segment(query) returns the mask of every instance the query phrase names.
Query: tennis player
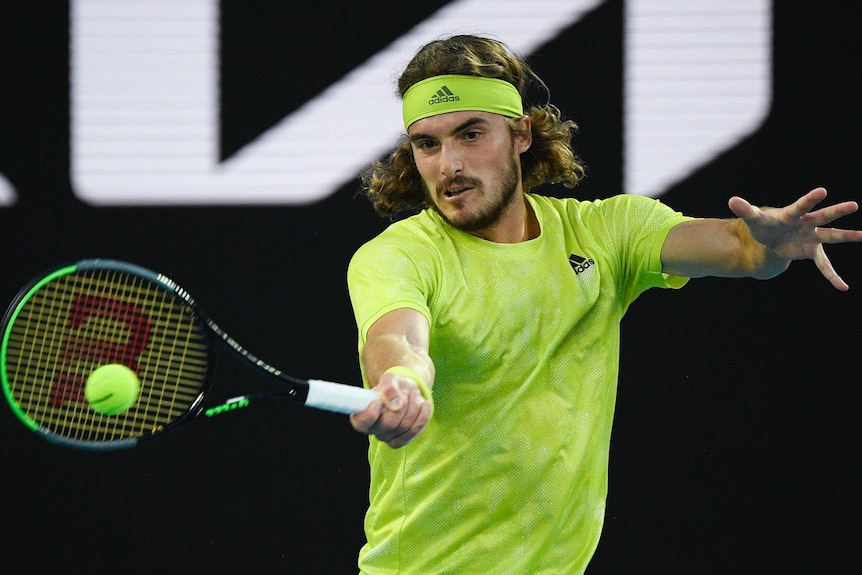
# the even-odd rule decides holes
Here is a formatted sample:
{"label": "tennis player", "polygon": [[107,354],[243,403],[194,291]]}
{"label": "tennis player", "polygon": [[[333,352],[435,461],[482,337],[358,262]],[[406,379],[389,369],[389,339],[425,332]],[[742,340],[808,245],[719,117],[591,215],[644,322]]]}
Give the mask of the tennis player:
{"label": "tennis player", "polygon": [[608,483],[608,456],[617,385],[621,319],[631,303],[648,288],[681,288],[689,279],[705,276],[771,278],[781,274],[793,260],[810,259],[835,289],[849,289],[824,254],[824,244],[862,241],[862,232],[821,227],[859,209],[854,201],[815,209],[827,192],[818,187],[783,208],[758,208],[738,196],[728,200],[735,220],[686,217],[654,199],[624,194],[598,202],[532,194],[533,187],[548,182],[574,187],[585,171],[569,145],[576,126],[549,102],[546,86],[525,62],[497,41],[463,34],[432,42],[420,49],[398,79],[406,137],[386,161],[375,163],[363,177],[363,190],[379,214],[399,220],[359,249],[349,265],[348,282],[358,328],[361,365],[366,385],[379,391],[382,399],[350,418],[355,430],[370,435],[370,503],[365,520],[367,542],[358,554],[361,573],[368,575],[418,574],[572,575],[583,573],[597,546],[603,524]]}

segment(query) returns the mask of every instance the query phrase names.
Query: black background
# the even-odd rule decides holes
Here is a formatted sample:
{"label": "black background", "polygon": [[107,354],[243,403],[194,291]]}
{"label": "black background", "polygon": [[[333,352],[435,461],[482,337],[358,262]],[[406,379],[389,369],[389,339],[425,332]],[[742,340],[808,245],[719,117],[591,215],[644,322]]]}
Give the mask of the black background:
{"label": "black background", "polygon": [[[831,288],[810,263],[799,263],[773,281],[701,279],[676,292],[652,290],[633,306],[623,325],[623,352],[606,527],[590,573],[859,573],[862,566],[858,551],[860,504],[858,394],[860,247],[832,246],[827,252],[852,289],[846,295]],[[10,573],[65,571],[96,573],[355,573],[367,488],[366,441],[340,416],[276,404],[226,416],[131,451],[87,454],[47,444],[23,427],[6,408],[0,416],[0,509],[3,519],[0,570]],[[9,301],[30,277],[65,261],[98,256],[129,260],[173,276],[232,335],[260,356],[299,375],[358,383],[355,331],[344,279],[350,254],[385,225],[356,194],[355,180],[327,199],[306,207],[93,208],[75,199],[69,178],[68,5],[64,2],[14,0],[0,3],[0,171],[20,194],[16,205],[0,209],[0,300]],[[737,193],[759,204],[785,204],[818,184],[828,188],[831,201],[859,198],[862,131],[859,19],[849,2],[792,0],[774,3],[774,98],[767,122],[752,136],[667,192],[662,200],[688,214],[727,217],[726,198]],[[222,2],[222,155],[226,157],[446,2],[316,2]],[[581,126],[577,149],[590,166],[589,178],[571,193],[584,198],[612,196],[622,187],[622,0],[610,0],[535,52],[532,63],[551,86],[555,102]],[[218,370],[227,392],[241,389],[246,370],[224,362]],[[862,227],[855,214],[840,225]]]}

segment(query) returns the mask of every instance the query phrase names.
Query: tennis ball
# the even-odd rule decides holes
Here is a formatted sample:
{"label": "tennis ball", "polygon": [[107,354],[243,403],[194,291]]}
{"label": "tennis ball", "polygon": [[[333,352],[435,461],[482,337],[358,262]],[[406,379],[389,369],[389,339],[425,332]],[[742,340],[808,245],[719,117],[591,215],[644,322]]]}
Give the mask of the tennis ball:
{"label": "tennis ball", "polygon": [[140,382],[133,370],[123,364],[107,364],[99,367],[92,372],[85,383],[85,397],[95,412],[105,415],[117,415],[126,411],[134,405],[138,398],[140,390]]}

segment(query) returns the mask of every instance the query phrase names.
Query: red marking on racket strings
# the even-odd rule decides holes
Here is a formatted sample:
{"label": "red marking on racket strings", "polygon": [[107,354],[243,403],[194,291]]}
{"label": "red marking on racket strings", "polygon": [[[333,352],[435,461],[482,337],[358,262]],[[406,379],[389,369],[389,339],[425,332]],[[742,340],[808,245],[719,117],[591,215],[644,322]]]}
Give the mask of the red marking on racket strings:
{"label": "red marking on racket strings", "polygon": [[[80,360],[88,360],[101,365],[115,363],[126,365],[137,374],[139,370],[138,359],[149,342],[151,330],[150,321],[142,310],[134,304],[106,297],[79,295],[74,300],[67,322],[73,329],[64,343],[62,354],[62,362],[68,369]],[[67,401],[82,401],[84,397],[84,389],[86,378],[70,371],[56,373],[51,391],[50,406],[60,407]],[[80,328],[92,317],[112,320],[126,325],[130,332],[127,341],[120,343],[81,336],[73,331]]]}
{"label": "red marking on racket strings", "polygon": [[53,383],[49,402],[52,407],[62,407],[66,401],[84,402],[86,400],[84,390],[86,379],[79,375],[61,372],[56,375]]}

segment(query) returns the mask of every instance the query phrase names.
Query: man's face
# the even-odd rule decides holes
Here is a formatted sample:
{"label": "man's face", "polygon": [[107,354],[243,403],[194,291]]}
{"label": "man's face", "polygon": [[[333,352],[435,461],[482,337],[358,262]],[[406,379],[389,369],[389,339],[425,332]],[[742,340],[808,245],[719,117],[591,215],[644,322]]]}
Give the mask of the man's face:
{"label": "man's face", "polygon": [[481,232],[499,223],[507,214],[514,201],[520,199],[522,190],[519,154],[529,147],[529,137],[513,137],[504,116],[491,113],[464,111],[447,113],[420,120],[411,125],[408,131],[416,164],[423,181],[429,202],[450,225],[468,232]]}

